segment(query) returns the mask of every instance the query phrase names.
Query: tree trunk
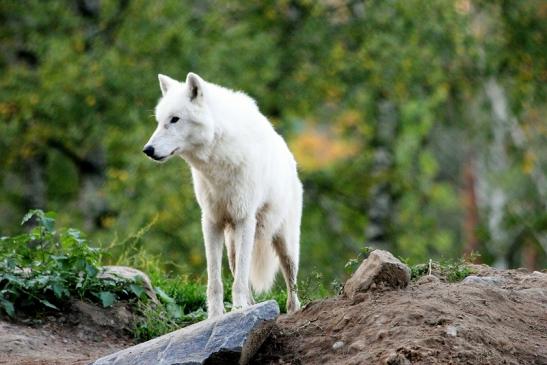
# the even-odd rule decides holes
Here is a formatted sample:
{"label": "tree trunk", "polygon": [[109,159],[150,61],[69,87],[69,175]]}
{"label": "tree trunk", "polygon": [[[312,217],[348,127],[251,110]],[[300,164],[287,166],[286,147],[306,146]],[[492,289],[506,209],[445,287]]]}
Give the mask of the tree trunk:
{"label": "tree trunk", "polygon": [[463,167],[463,180],[462,201],[464,209],[463,235],[465,240],[464,253],[466,256],[470,256],[473,252],[477,252],[479,247],[479,240],[477,236],[477,230],[479,223],[479,218],[475,185],[476,181],[473,158],[468,158]]}

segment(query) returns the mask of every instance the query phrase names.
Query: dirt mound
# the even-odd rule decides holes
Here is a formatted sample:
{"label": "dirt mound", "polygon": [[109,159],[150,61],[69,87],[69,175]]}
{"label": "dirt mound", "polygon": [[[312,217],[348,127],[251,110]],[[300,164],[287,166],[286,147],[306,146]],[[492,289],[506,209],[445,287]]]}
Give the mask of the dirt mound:
{"label": "dirt mound", "polygon": [[99,357],[119,350],[134,344],[127,330],[131,320],[131,314],[121,302],[109,309],[103,309],[88,303],[77,301],[71,304],[70,310],[65,313],[45,317],[39,320],[30,318],[26,319],[20,318],[14,322],[6,319],[0,319],[0,364],[43,365],[87,364]]}
{"label": "dirt mound", "polygon": [[547,274],[538,272],[531,273],[523,270],[498,271],[484,266],[474,266],[475,276],[458,283],[446,283],[433,276],[425,276],[401,290],[375,291],[359,294],[351,300],[342,296],[312,303],[293,315],[283,315],[278,318],[276,327],[254,358],[253,364],[479,364],[547,364]]}

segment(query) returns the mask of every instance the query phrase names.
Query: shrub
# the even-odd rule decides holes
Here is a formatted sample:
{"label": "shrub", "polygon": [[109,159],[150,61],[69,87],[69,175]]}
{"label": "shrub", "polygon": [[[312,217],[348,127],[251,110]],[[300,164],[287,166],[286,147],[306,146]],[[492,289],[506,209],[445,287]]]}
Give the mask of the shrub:
{"label": "shrub", "polygon": [[111,306],[117,299],[137,298],[143,296],[143,287],[138,283],[129,283],[125,281],[112,279],[99,279],[98,275],[100,268],[101,250],[91,246],[82,232],[73,228],[55,230],[55,213],[51,212],[45,213],[40,210],[31,210],[22,219],[21,225],[34,223],[34,227],[28,232],[16,236],[0,238],[0,309],[10,316],[15,316],[15,310],[59,310],[67,305],[71,298],[87,299],[100,304],[105,307]]}

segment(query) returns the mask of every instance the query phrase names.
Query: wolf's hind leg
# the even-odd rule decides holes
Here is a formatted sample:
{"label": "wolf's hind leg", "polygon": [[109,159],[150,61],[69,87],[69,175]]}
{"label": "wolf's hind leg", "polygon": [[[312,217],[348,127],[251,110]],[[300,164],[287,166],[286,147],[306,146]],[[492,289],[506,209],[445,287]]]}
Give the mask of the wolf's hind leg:
{"label": "wolf's hind leg", "polygon": [[274,248],[279,258],[283,275],[287,286],[287,312],[292,313],[296,311],[300,308],[300,302],[298,298],[297,291],[298,256],[297,252],[295,256],[294,250],[290,250],[287,244],[286,236],[282,234],[274,237],[273,242]]}
{"label": "wolf's hind leg", "polygon": [[236,252],[235,245],[234,230],[232,226],[227,226],[224,231],[225,239],[225,244],[227,252],[229,267],[233,277],[235,280],[236,264]]}

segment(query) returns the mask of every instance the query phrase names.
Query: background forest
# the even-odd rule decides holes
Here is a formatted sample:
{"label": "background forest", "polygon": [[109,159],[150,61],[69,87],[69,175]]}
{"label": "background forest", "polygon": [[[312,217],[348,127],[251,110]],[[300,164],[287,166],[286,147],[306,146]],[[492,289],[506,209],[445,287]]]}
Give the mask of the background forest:
{"label": "background forest", "polygon": [[95,244],[109,247],[113,260],[131,250],[158,256],[167,270],[202,277],[205,268],[199,210],[193,195],[189,170],[181,159],[160,166],[146,159],[141,150],[155,128],[153,109],[160,93],[156,74],[161,73],[183,80],[190,70],[210,81],[249,93],[288,142],[297,159],[305,189],[301,250],[303,276],[319,271],[327,282],[343,276],[344,264],[368,246],[387,249],[415,264],[431,258],[454,258],[477,251],[480,261],[498,266],[540,268],[547,266],[547,43],[547,3],[541,0],[460,0],[344,1],[340,0],[230,1],[155,1],[135,0],[21,1],[0,1],[0,237],[20,231],[19,219],[30,207],[56,211],[59,223],[82,228]]}

